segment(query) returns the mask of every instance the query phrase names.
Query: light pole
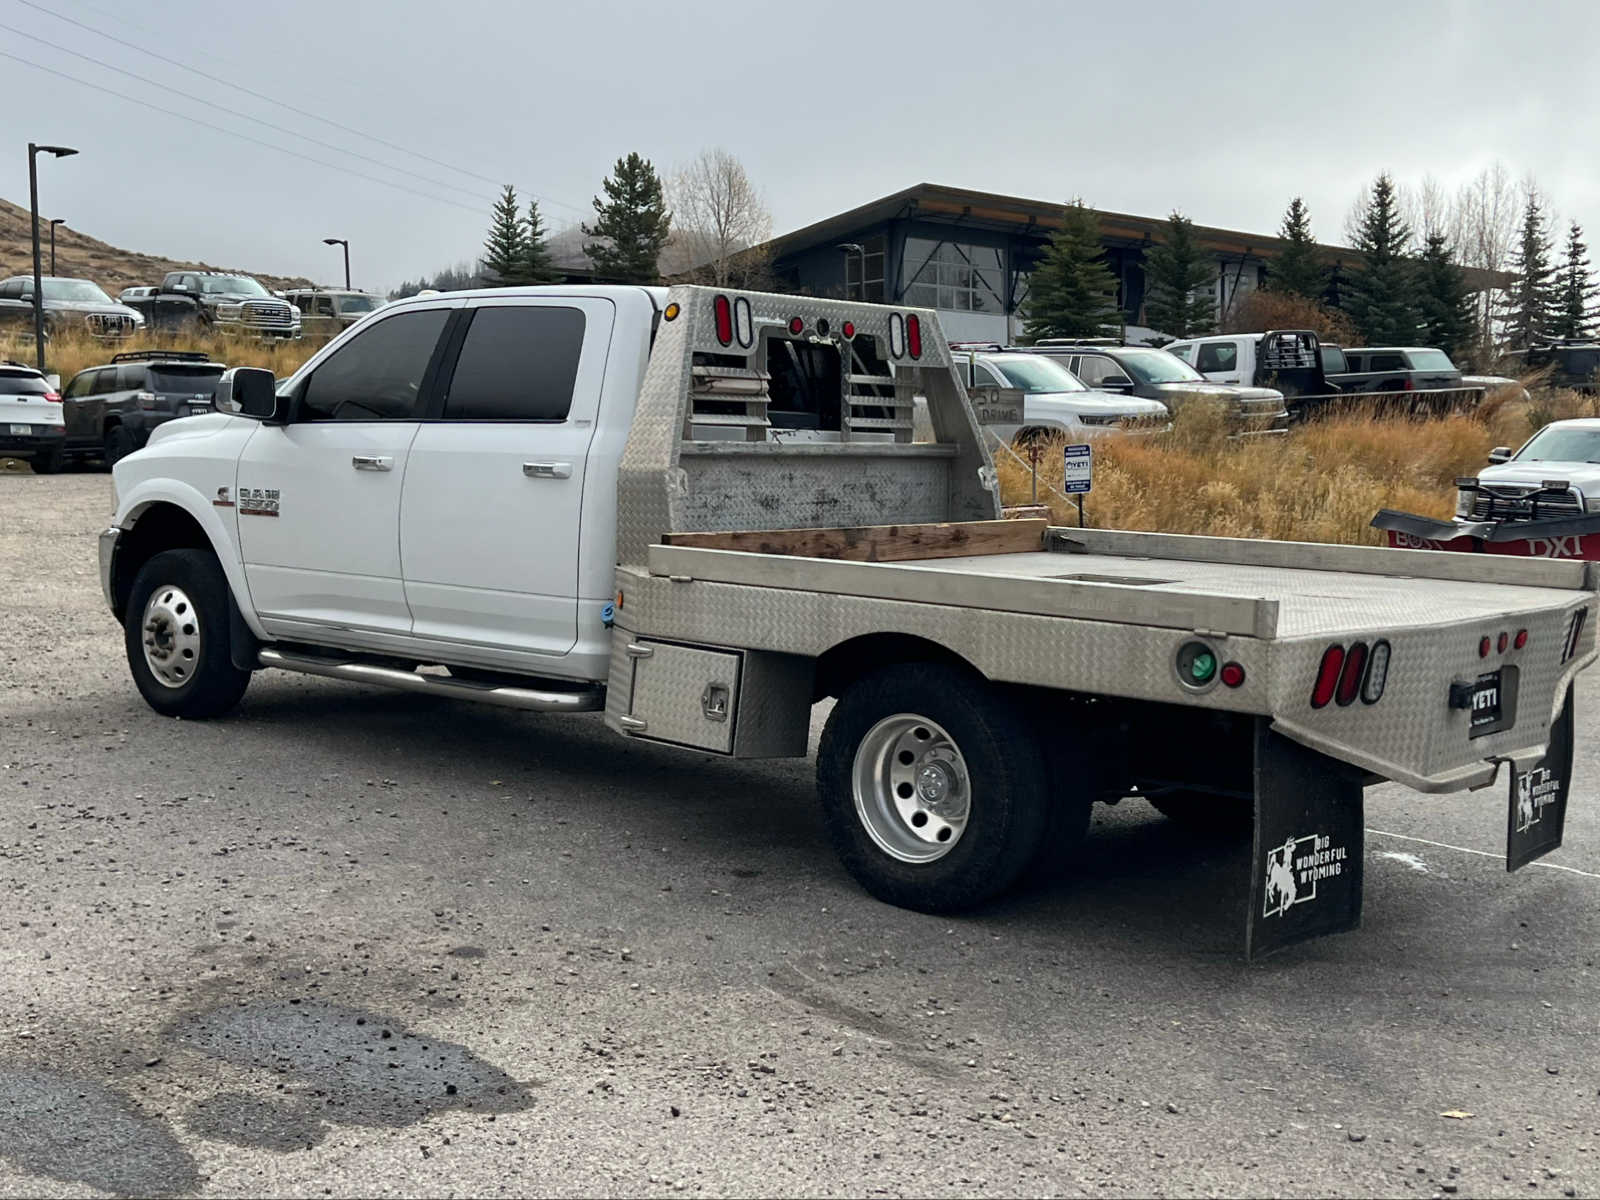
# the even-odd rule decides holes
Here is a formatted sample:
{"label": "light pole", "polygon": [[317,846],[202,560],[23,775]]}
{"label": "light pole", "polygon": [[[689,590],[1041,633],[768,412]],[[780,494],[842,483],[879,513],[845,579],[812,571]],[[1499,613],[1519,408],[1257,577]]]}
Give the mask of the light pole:
{"label": "light pole", "polygon": [[[859,281],[861,288],[863,301],[867,298],[866,289],[865,256],[864,248],[860,244],[854,243],[840,243],[836,248],[848,256],[853,253],[858,256],[860,275]],[[846,280],[846,297],[850,299],[848,273],[848,259],[847,257]]]}
{"label": "light pole", "polygon": [[36,158],[41,151],[59,158],[76,154],[76,149],[61,146],[39,145],[29,142],[28,148],[32,247],[34,320],[37,364],[39,371],[43,371],[45,366],[44,343],[44,320]]}
{"label": "light pole", "polygon": [[351,290],[349,259],[349,247],[348,240],[336,238],[324,238],[323,243],[329,245],[338,245],[343,247],[345,283],[345,290]]}
{"label": "light pole", "polygon": [[56,255],[55,238],[56,226],[65,224],[65,218],[50,219],[50,275],[55,276],[57,272],[56,265]]}

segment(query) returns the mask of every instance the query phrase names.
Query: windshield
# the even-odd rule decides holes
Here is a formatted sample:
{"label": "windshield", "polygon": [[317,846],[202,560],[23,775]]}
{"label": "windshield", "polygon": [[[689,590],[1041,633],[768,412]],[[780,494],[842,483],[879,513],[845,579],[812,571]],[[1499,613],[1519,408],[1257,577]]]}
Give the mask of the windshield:
{"label": "windshield", "polygon": [[239,294],[251,296],[265,296],[269,294],[257,281],[248,277],[218,276],[201,276],[200,281],[202,293],[211,294]]}
{"label": "windshield", "polygon": [[42,283],[43,296],[46,300],[100,303],[108,304],[113,303],[108,295],[97,285],[87,280],[53,279],[44,279]]}
{"label": "windshield", "polygon": [[1456,367],[1445,352],[1435,349],[1426,349],[1408,352],[1413,369],[1421,370],[1454,371]]}
{"label": "windshield", "polygon": [[358,295],[340,297],[338,304],[340,312],[347,314],[366,313],[375,310],[379,304],[378,298],[372,296]]}
{"label": "windshield", "polygon": [[1205,382],[1205,377],[1182,360],[1163,350],[1122,349],[1114,360],[1140,383]]}
{"label": "windshield", "polygon": [[172,365],[152,366],[149,372],[149,389],[159,393],[172,393],[213,395],[217,381],[225,368],[221,364],[209,365],[183,366]]}
{"label": "windshield", "polygon": [[1532,438],[1514,457],[1513,462],[1600,462],[1600,428],[1568,426],[1548,426]]}
{"label": "windshield", "polygon": [[988,364],[998,370],[1010,386],[1031,394],[1073,392],[1089,390],[1064,367],[1042,356],[1030,355],[1015,355],[987,359]]}

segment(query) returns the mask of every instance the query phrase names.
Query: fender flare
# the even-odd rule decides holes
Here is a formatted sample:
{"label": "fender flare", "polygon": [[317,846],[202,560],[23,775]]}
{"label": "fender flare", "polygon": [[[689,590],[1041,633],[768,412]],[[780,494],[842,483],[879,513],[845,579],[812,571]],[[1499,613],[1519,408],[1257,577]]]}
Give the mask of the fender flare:
{"label": "fender flare", "polygon": [[237,542],[231,535],[216,506],[189,483],[167,477],[158,477],[139,482],[120,498],[114,524],[122,530],[131,530],[145,511],[159,504],[167,504],[179,509],[196,522],[205,535],[223,570],[233,599],[243,621],[253,635],[261,640],[269,640],[249,602],[250,594]]}

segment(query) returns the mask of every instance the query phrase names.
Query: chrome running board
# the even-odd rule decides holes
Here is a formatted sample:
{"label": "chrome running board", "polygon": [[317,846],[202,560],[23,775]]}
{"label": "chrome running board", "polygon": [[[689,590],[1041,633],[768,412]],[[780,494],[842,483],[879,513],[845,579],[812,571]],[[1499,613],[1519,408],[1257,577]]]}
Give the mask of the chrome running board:
{"label": "chrome running board", "polygon": [[257,656],[261,666],[427,694],[447,696],[517,709],[547,712],[573,712],[598,711],[604,707],[604,689],[595,685],[579,685],[571,689],[542,689],[478,682],[439,676],[427,676],[399,669],[352,660],[336,660],[273,649],[262,649]]}

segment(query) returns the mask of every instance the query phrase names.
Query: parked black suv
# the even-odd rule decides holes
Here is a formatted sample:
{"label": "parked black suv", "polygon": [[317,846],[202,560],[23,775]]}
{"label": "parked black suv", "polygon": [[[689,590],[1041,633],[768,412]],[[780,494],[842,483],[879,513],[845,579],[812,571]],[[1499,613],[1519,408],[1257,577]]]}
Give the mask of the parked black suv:
{"label": "parked black suv", "polygon": [[145,350],[114,355],[110,364],[86,369],[73,378],[64,391],[65,453],[70,457],[101,457],[108,468],[123,457],[144,445],[153,427],[176,418],[212,411],[216,383],[227,367],[201,352]]}
{"label": "parked black suv", "polygon": [[1507,373],[1520,375],[1526,370],[1552,369],[1546,382],[1552,387],[1567,388],[1589,393],[1600,391],[1600,343],[1590,340],[1577,341],[1561,341],[1535,345],[1525,350],[1515,351],[1508,356],[1513,365]]}

